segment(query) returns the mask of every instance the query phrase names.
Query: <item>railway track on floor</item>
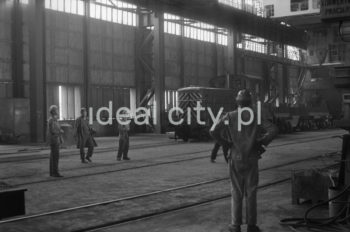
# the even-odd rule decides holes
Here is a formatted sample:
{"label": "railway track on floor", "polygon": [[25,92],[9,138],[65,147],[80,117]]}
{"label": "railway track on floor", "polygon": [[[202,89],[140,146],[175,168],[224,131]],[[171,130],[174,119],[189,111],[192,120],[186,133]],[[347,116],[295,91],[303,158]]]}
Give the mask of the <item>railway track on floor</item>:
{"label": "railway track on floor", "polygon": [[[59,210],[43,213],[26,216],[7,220],[0,221],[0,226],[9,223],[15,223],[32,219],[45,217],[74,212],[75,211],[89,209],[89,208],[102,206],[134,200],[141,199],[148,197],[169,193],[177,191],[189,189],[221,182],[228,181],[229,179],[228,177],[224,177],[211,180],[170,188],[138,195],[121,198],[90,204]],[[111,222],[88,227],[81,229],[75,231],[97,231],[101,229],[107,228],[120,225],[126,223],[158,216],[168,213],[175,212],[180,210],[184,210],[191,207],[197,207],[207,203],[213,202],[224,199],[230,197],[230,194],[225,194],[225,195],[207,200],[194,203],[190,203],[182,206],[145,214]],[[313,157],[306,159],[301,159],[276,165],[269,167],[258,170],[262,172],[292,165],[303,162],[308,161],[316,160],[325,156],[323,155],[321,156]],[[265,188],[273,186],[279,184],[284,183],[290,180],[290,178],[283,178],[278,180],[262,185],[258,188]],[[338,164],[335,164],[324,167],[323,169],[327,169],[332,168],[338,166]]]}
{"label": "railway track on floor", "polygon": [[[34,161],[39,160],[43,160],[48,159],[49,155],[49,153],[45,154],[28,155],[29,156],[9,157],[3,158],[1,154],[0,157],[0,164],[7,163],[22,163]],[[181,142],[173,143],[175,142],[170,142],[168,143],[160,143],[148,144],[131,146],[129,150],[138,150],[148,148],[152,148],[170,146],[174,146],[186,144],[185,142]],[[114,151],[116,152],[118,148],[118,146],[114,146],[116,147],[103,148],[94,150],[94,154],[96,154],[105,153]],[[61,158],[63,157],[80,156],[79,151],[78,149],[72,153],[69,153],[63,150],[61,150],[61,155],[60,153]],[[334,136],[327,136],[321,135],[316,137],[314,136],[310,141],[321,139],[333,138]],[[294,144],[297,142],[308,138],[303,137],[303,138],[294,139],[295,142],[288,142],[281,144],[284,145]],[[340,135],[335,135],[335,137],[339,136]],[[211,150],[206,150],[209,151]]]}
{"label": "railway track on floor", "polygon": [[[53,179],[53,178],[42,180],[34,181],[30,181],[14,185],[14,187],[19,187],[36,184],[52,182],[66,180],[82,178],[91,176],[108,174],[139,169],[146,168],[154,167],[164,165],[173,164],[198,160],[205,159],[209,159],[209,153],[212,149],[207,149],[209,150],[205,150],[194,152],[182,153],[164,156],[160,158],[166,158],[173,157],[177,158],[185,156],[203,153],[206,153],[206,155],[184,159],[180,159],[168,161],[149,163],[148,159],[141,160],[137,160],[138,162],[147,161],[148,163],[137,166],[128,167],[122,168],[115,170],[110,170],[102,171],[98,172],[88,173],[81,175],[70,176],[58,179]],[[326,137],[317,138],[309,139],[301,139],[297,141],[283,143],[270,146],[269,148],[276,148],[291,145],[299,144],[303,143],[314,142],[328,139],[335,138],[334,136],[330,136]],[[109,164],[100,165],[92,166],[86,166],[78,168],[66,170],[62,169],[63,172],[66,171],[84,169],[89,169],[102,167],[115,166],[117,163],[113,163]],[[7,181],[14,178],[22,178],[16,175],[15,177],[6,177],[2,178],[3,181]],[[28,178],[28,175],[24,175],[23,178]]]}
{"label": "railway track on floor", "polygon": [[[86,228],[74,230],[71,232],[103,232],[101,231],[112,229],[118,226],[122,226],[123,225],[132,223],[143,220],[146,220],[169,214],[181,212],[189,209],[194,208],[200,207],[206,205],[210,203],[214,203],[222,200],[231,198],[231,194],[227,194],[222,196],[194,203],[192,203],[182,206],[175,207],[164,210],[158,212],[146,213],[146,214],[115,221],[98,225],[92,226]],[[271,182],[265,184],[259,185],[258,189],[261,190],[267,189],[275,186],[289,182],[292,179],[290,178],[285,178]],[[325,170],[339,166],[340,165],[330,165],[328,166],[321,169]],[[230,178],[226,178],[226,180],[228,179]]]}
{"label": "railway track on floor", "polygon": [[[7,158],[1,157],[2,156],[7,154],[0,154],[0,163],[10,163],[19,162],[23,163],[38,160],[48,159],[49,153],[50,152],[43,154],[28,155],[16,157],[5,157]],[[167,143],[159,143],[147,144],[131,146],[129,150],[138,150],[148,148],[159,147],[175,145],[174,146],[181,144],[184,144],[184,142],[169,142]],[[60,154],[61,157],[66,157],[75,156],[80,157],[80,154],[78,149],[74,150],[74,152],[70,153],[64,149],[61,149]],[[115,151],[116,153],[118,149],[118,145],[114,147],[104,148],[94,150],[94,154],[96,154],[110,152]],[[12,153],[6,155],[11,155],[14,153]],[[37,150],[40,151],[44,151],[42,150]],[[32,153],[30,152],[25,152],[28,153]]]}

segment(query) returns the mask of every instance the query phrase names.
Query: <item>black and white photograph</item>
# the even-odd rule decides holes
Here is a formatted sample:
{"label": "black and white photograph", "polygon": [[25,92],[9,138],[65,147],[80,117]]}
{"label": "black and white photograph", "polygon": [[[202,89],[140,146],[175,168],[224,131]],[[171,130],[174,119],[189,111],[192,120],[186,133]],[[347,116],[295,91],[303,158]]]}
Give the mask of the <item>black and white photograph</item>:
{"label": "black and white photograph", "polygon": [[0,232],[296,232],[350,232],[350,0],[0,0]]}

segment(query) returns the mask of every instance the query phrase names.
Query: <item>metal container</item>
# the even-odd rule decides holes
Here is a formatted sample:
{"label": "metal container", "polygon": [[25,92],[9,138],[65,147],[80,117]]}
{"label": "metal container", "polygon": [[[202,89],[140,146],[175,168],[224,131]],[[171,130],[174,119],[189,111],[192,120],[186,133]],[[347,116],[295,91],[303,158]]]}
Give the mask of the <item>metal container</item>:
{"label": "metal container", "polygon": [[[332,217],[338,216],[341,212],[347,205],[346,203],[348,202],[349,194],[343,194],[343,195],[333,201],[330,201],[329,204],[329,216]],[[330,187],[328,191],[329,199],[331,199],[339,195],[345,189],[338,187]]]}

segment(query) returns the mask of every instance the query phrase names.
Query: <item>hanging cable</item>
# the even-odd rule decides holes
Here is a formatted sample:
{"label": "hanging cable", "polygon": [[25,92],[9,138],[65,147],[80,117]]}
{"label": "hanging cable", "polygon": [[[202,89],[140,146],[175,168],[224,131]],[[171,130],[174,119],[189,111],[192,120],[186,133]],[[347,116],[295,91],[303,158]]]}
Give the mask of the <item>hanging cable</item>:
{"label": "hanging cable", "polygon": [[[331,227],[328,229],[332,229],[332,226],[336,226],[340,224],[341,223],[347,223],[350,218],[350,208],[349,206],[350,202],[348,201],[336,216],[332,217],[324,218],[310,218],[309,216],[312,211],[322,206],[327,205],[331,202],[335,200],[340,198],[345,195],[349,195],[350,187],[350,186],[347,186],[343,191],[334,197],[326,201],[317,204],[308,209],[305,213],[303,218],[290,218],[282,219],[280,222],[281,225],[290,226],[294,228],[301,227],[305,227],[319,229],[324,229],[325,225]],[[341,216],[345,214],[344,218]],[[338,229],[335,231],[339,231]]]}

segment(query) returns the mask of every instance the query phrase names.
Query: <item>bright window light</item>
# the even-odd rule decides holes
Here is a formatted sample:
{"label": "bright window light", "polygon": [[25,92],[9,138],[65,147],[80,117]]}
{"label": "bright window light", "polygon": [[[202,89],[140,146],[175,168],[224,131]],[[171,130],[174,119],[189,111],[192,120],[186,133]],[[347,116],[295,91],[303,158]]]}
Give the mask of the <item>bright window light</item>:
{"label": "bright window light", "polygon": [[265,16],[264,12],[263,8],[264,10],[263,0],[218,0],[219,3],[229,6],[246,11],[253,14],[263,17]]}
{"label": "bright window light", "polygon": [[[128,4],[118,0],[96,0],[90,2],[90,17],[93,18],[116,23],[132,26],[137,26],[137,17],[136,10],[137,6],[132,4]],[[45,0],[45,7],[52,10],[56,11],[60,11],[68,13],[75,14],[83,16],[85,13],[84,0]],[[28,0],[21,0],[21,4],[22,3],[28,4]]]}
{"label": "bright window light", "polygon": [[286,58],[297,61],[300,61],[301,60],[300,51],[298,48],[291,46],[286,46],[287,53],[287,57]]}
{"label": "bright window light", "polygon": [[62,86],[59,86],[59,119],[62,120],[63,118],[63,111],[62,113],[63,106],[62,91]]}

